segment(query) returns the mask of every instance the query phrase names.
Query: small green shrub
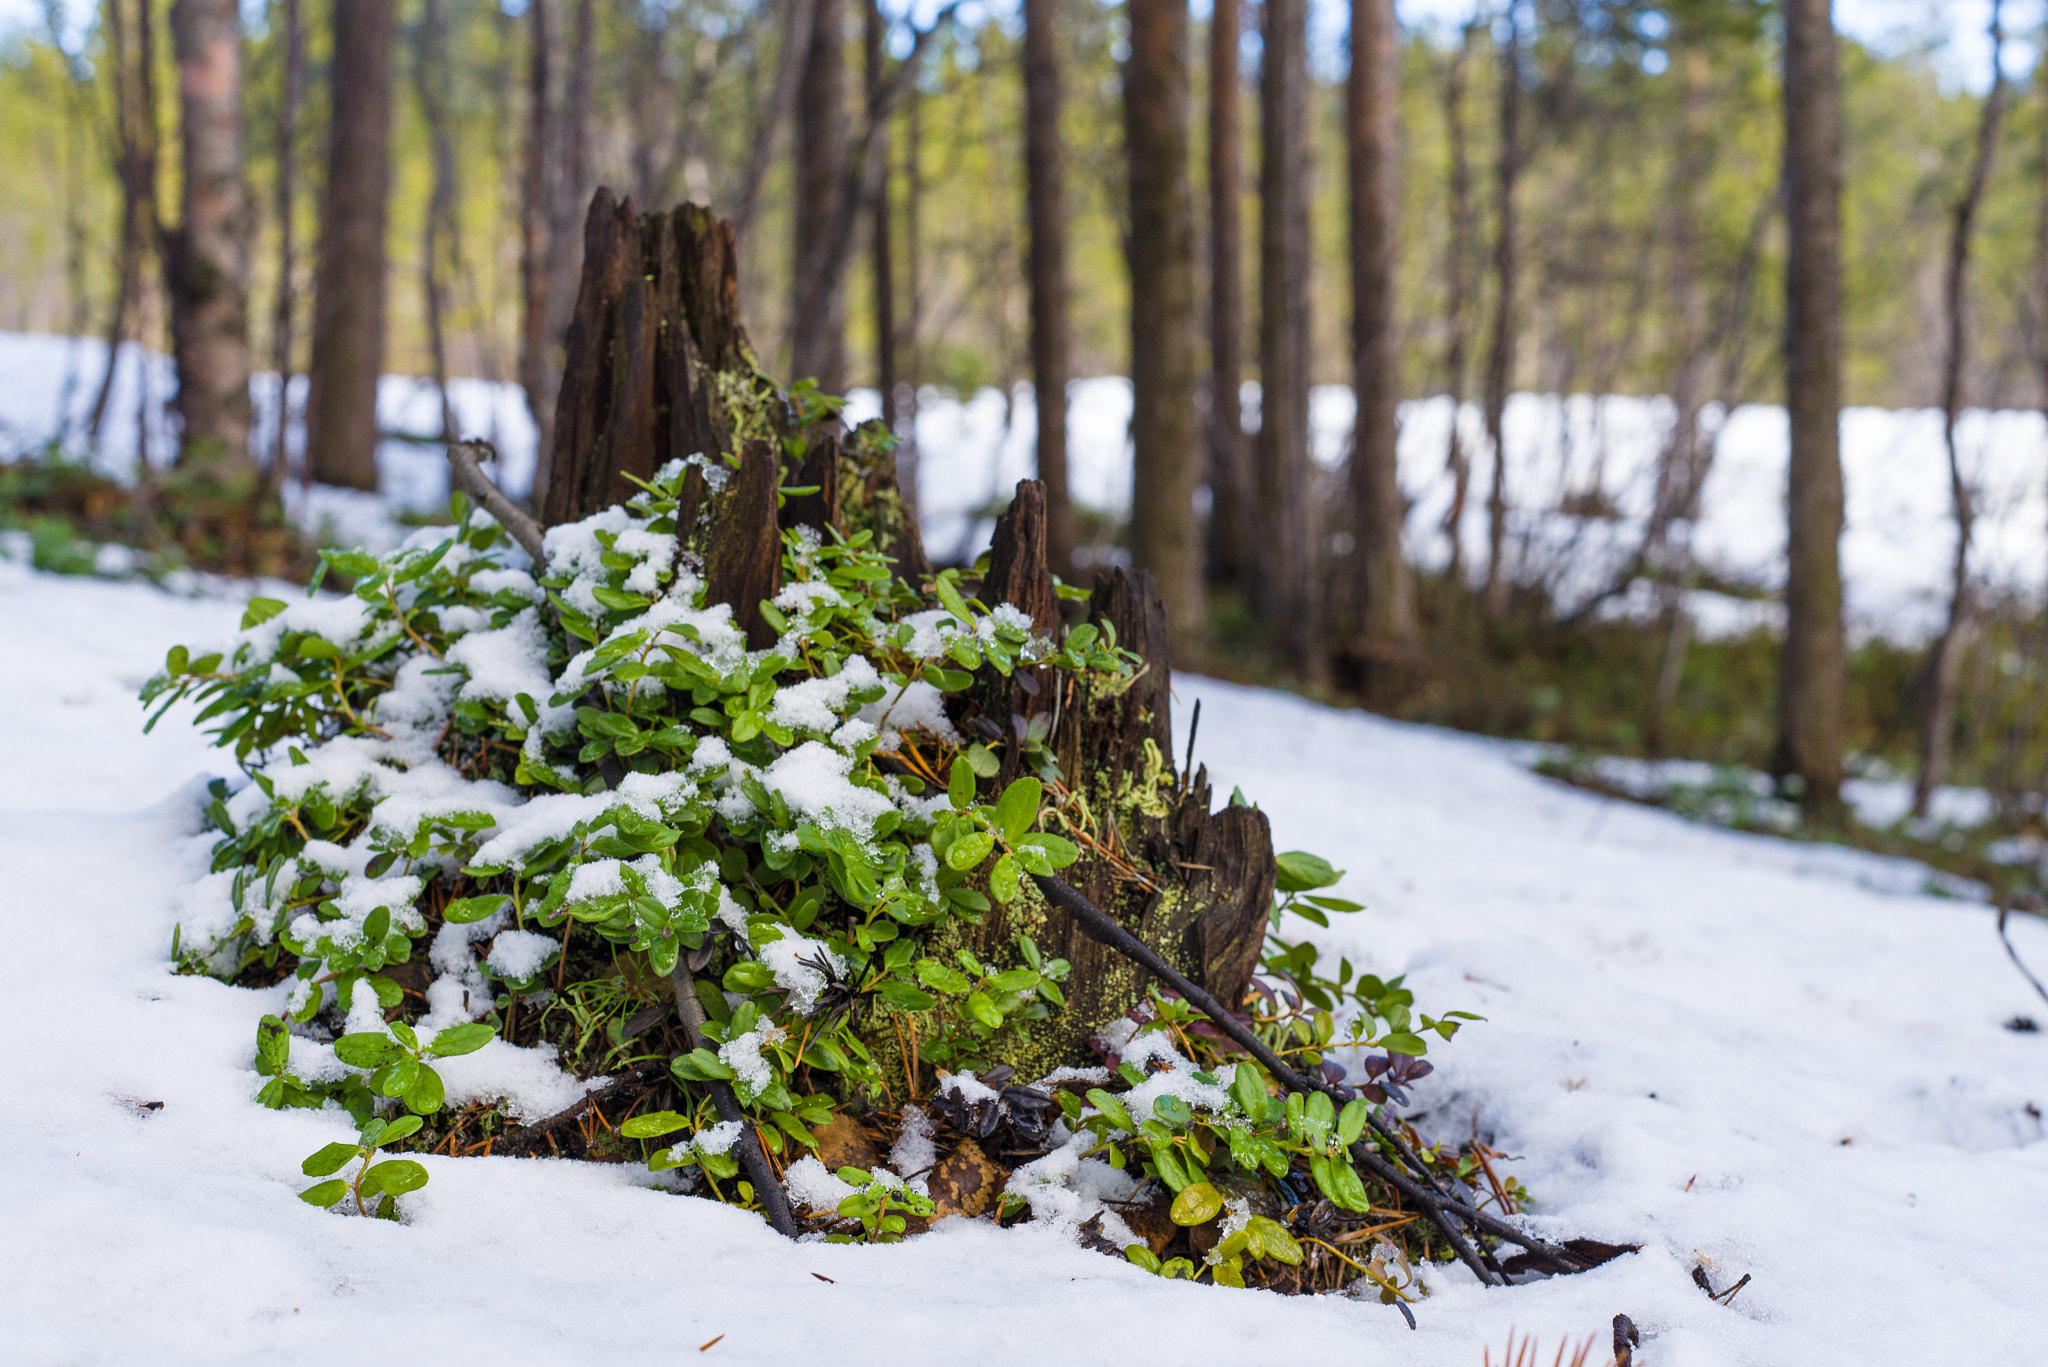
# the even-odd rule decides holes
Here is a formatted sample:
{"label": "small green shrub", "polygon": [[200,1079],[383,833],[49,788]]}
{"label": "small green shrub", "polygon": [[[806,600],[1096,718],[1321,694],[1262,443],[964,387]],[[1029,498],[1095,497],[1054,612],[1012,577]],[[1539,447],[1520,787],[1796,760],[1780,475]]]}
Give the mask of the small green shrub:
{"label": "small green shrub", "polygon": [[[497,1047],[515,1016],[582,1073],[664,1067],[667,1107],[622,1117],[604,1152],[666,1171],[689,1167],[704,1191],[746,1206],[757,1200],[703,1083],[729,1082],[764,1147],[785,1167],[803,1162],[834,1113],[893,1114],[892,1078],[915,1098],[974,1080],[1059,1010],[1069,966],[1020,933],[1007,963],[969,952],[952,928],[1036,892],[1029,879],[1073,864],[1096,818],[1068,796],[1042,727],[976,741],[954,730],[946,700],[1023,664],[1098,683],[1129,677],[1132,657],[1090,624],[1045,639],[1014,608],[966,599],[952,571],[917,589],[900,583],[867,537],[798,529],[783,535],[783,590],[760,610],[776,639],[750,650],[727,605],[710,604],[675,524],[684,463],[672,463],[629,504],[550,532],[540,578],[490,519],[460,504],[453,527],[419,529],[393,554],[323,553],[353,587],[346,596],[251,600],[237,637],[215,649],[174,648],[143,694],[156,713],[186,698],[248,777],[213,790],[214,864],[173,950],[183,970],[284,989],[282,1009],[257,1025],[258,1100],[272,1107],[338,1105],[356,1117],[361,1137],[309,1159],[309,1176],[362,1166],[307,1193],[316,1204],[389,1214],[426,1173],[372,1158],[381,1145],[453,1145],[481,1099],[451,1118],[438,1060]],[[1128,1063],[1081,1096],[1057,1082],[1004,1090],[997,1104],[1064,1121],[1070,1157],[1166,1184],[1186,1216],[1225,1169],[1289,1192],[1301,1181],[1359,1216],[1374,1205],[1340,1142],[1362,1133],[1364,1100],[1333,1112],[1326,1097],[1279,1099],[1251,1064],[1221,1084],[1215,1045],[1183,1002],[1159,997],[1144,1020],[1122,1022],[1123,1046],[1211,1091],[1138,1100],[1153,1077]],[[1316,950],[1273,935],[1253,1019],[1275,1049],[1312,1068],[1335,1048],[1376,1049],[1368,1095],[1381,1101],[1424,1072],[1422,1030],[1450,1038],[1457,1021],[1411,1017],[1412,995],[1343,963],[1335,979],[1318,975]],[[880,1170],[842,1169],[834,1209],[813,1216],[835,1235],[891,1241],[933,1205]],[[1268,1215],[1233,1226],[1201,1275],[1242,1285],[1249,1265],[1287,1266],[1294,1236]],[[1340,874],[1313,855],[1282,855],[1274,923],[1290,907],[1318,923],[1358,907],[1324,892]],[[707,1022],[698,1048],[647,1022],[675,1018],[670,982],[693,983]],[[1028,1166],[1011,1179],[1010,1216],[1030,1201]],[[1024,775],[997,785],[1007,745]]]}

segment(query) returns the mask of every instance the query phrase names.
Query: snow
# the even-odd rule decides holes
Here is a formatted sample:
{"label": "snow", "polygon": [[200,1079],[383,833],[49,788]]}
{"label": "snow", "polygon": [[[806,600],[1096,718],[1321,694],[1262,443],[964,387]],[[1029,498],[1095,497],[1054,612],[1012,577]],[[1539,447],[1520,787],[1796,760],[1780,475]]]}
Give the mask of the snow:
{"label": "snow", "polygon": [[[1674,411],[1666,398],[1513,394],[1505,411],[1511,542],[1520,573],[1552,578],[1568,600],[1597,588],[1637,545],[1653,493],[1655,458]],[[1945,608],[1954,536],[1938,410],[1843,409],[1840,435],[1847,504],[1842,559],[1848,614],[1854,631],[1917,641],[1938,628]],[[927,388],[918,404],[919,506],[925,544],[936,559],[969,561],[988,546],[994,523],[982,514],[1033,471],[1036,430],[1031,387],[1021,384],[1009,397],[989,388],[961,399]],[[1978,499],[1974,566],[1990,583],[2039,597],[2048,559],[2048,420],[2037,412],[1968,410],[1959,422],[1959,445]],[[1717,453],[1691,543],[1702,564],[1733,581],[1775,591],[1782,581],[1787,420],[1780,406],[1747,404],[1723,415]],[[79,423],[105,360],[102,342],[0,332],[0,460],[39,445],[56,431],[60,400]],[[1069,480],[1076,502],[1121,516],[1131,506],[1130,383],[1112,375],[1075,381],[1068,391]],[[424,440],[382,442],[378,454],[382,491],[390,506],[430,511],[447,505],[447,466],[438,444],[440,409],[431,382],[386,375],[379,388],[379,424]],[[1452,495],[1445,459],[1454,406],[1439,396],[1403,403],[1398,452],[1409,556],[1434,568],[1446,563],[1450,542],[1440,529]],[[492,439],[501,455],[500,483],[517,496],[531,486],[536,436],[516,384],[452,380],[450,396],[462,435]],[[361,492],[291,483],[286,496],[301,525],[326,528],[334,541],[384,551],[405,535],[382,500]],[[1468,568],[1483,569],[1491,472],[1480,411],[1467,404],[1455,415],[1473,471],[1459,536]],[[138,352],[125,346],[97,464],[113,474],[133,469],[136,447]],[[1321,467],[1333,470],[1344,458],[1355,403],[1347,386],[1318,386],[1311,398],[1312,448]],[[1699,591],[1689,600],[1704,633],[1719,634],[1777,620],[1775,604]],[[1621,515],[1613,522],[1558,513],[1562,499],[1598,487]],[[275,379],[257,376],[258,448],[268,451],[275,406]],[[651,592],[653,568],[669,557],[651,538],[619,549],[645,558],[634,587]],[[878,396],[860,389],[848,396],[847,422],[878,416]],[[150,357],[149,391],[160,400],[174,388],[167,358]],[[159,462],[173,450],[168,432],[153,415],[149,447]],[[1243,396],[1247,420],[1256,420],[1259,387],[1247,384]],[[587,586],[564,596],[588,613]],[[296,453],[303,442],[295,416],[288,445]],[[293,387],[294,414],[303,406],[303,377]]]}
{"label": "snow", "polygon": [[507,981],[518,982],[531,978],[559,953],[560,943],[557,939],[531,931],[507,930],[496,935],[485,961],[494,972]]}
{"label": "snow", "polygon": [[791,809],[824,825],[841,827],[864,837],[873,830],[876,819],[894,808],[888,796],[853,783],[850,778],[852,758],[817,741],[808,741],[778,756],[761,774],[762,784],[783,796]]}
{"label": "snow", "polygon": [[[1438,1071],[1415,1090],[1424,1129],[1449,1138],[1488,1133],[1535,1196],[1544,1233],[1643,1243],[1643,1251],[1581,1276],[1487,1291],[1457,1268],[1428,1269],[1417,1333],[1371,1300],[1290,1298],[1169,1283],[1077,1247],[1055,1228],[953,1221],[896,1248],[786,1244],[745,1213],[659,1191],[636,1169],[544,1159],[421,1157],[432,1176],[400,1226],[334,1216],[298,1202],[303,1157],[351,1132],[338,1115],[255,1106],[254,1022],[284,998],[169,972],[171,930],[207,868],[203,778],[226,768],[178,710],[145,739],[132,693],[174,642],[233,635],[239,604],[0,568],[0,1036],[0,1205],[11,1233],[0,1256],[0,1317],[8,1362],[357,1362],[366,1343],[402,1341],[417,1354],[596,1363],[712,1347],[735,1361],[896,1363],[961,1357],[991,1362],[1381,1360],[1468,1367],[1513,1327],[1546,1340],[1600,1335],[1617,1311],[1643,1327],[1645,1367],[1890,1361],[1937,1325],[1943,1361],[2034,1361],[2048,1229],[2048,1042],[2000,1023],[2044,1008],[2004,958],[1985,905],[1925,895],[1926,870],[1849,851],[1718,831],[1537,779],[1509,746],[1183,676],[1175,714],[1205,703],[1197,758],[1263,804],[1282,848],[1313,849],[1349,871],[1336,891],[1369,907],[1313,936],[1369,972],[1405,973],[1422,1009],[1468,1008],[1488,1017],[1433,1053]],[[540,1053],[499,1044],[437,1064],[454,1099],[506,1094],[529,1117],[567,1106],[582,1090]],[[2048,925],[2022,918],[2012,939],[2037,972],[2048,965]],[[1709,1303],[1689,1278],[1702,1259],[1717,1285],[1754,1277],[1729,1307]]]}

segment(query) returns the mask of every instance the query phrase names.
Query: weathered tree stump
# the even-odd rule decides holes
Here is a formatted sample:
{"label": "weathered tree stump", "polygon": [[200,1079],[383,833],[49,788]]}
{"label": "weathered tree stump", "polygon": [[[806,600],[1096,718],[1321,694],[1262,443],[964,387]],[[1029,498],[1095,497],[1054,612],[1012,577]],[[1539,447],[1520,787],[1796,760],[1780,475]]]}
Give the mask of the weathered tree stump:
{"label": "weathered tree stump", "polygon": [[[762,371],[738,318],[736,255],[731,225],[694,205],[644,217],[600,189],[587,215],[584,264],[557,413],[544,523],[553,525],[587,516],[634,494],[628,475],[646,479],[671,458],[692,462],[679,518],[683,552],[700,564],[710,601],[728,602],[757,647],[774,638],[758,607],[779,589],[780,529],[804,525],[872,532],[904,581],[921,587],[931,574],[913,514],[896,487],[892,442],[876,422],[847,433],[832,419],[802,431],[791,398]],[[1270,834],[1262,812],[1238,805],[1212,813],[1206,770],[1180,775],[1171,757],[1170,660],[1163,608],[1149,573],[1115,570],[1100,579],[1088,616],[1141,660],[1126,681],[1070,681],[1049,670],[1021,669],[1007,680],[992,671],[953,703],[957,726],[988,738],[1018,738],[1038,718],[1064,777],[1063,805],[1086,852],[1068,880],[1223,1002],[1241,1002],[1263,938],[1275,880]],[[1073,965],[1065,989],[1069,1007],[1006,1058],[1027,1078],[1057,1066],[1090,1062],[1089,1035],[1146,998],[1144,973],[1087,935],[1030,889],[1024,899],[960,930],[961,942],[998,963],[1014,963],[1019,933]],[[1044,486],[1025,480],[999,523],[979,597],[1016,606],[1047,634],[1061,627],[1047,556]],[[1001,745],[1002,769],[982,786],[990,798],[1020,772],[1019,745]],[[812,488],[777,509],[778,487]]]}

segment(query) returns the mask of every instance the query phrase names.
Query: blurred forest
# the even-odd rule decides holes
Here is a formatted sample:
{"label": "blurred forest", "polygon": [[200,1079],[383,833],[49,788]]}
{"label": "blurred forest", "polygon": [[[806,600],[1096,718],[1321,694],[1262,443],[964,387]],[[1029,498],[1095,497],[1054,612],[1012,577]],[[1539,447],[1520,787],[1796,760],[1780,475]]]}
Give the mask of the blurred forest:
{"label": "blurred forest", "polygon": [[[1520,296],[1525,331],[1510,387],[1546,393],[1667,393],[1683,335],[1673,253],[1690,222],[1693,280],[1717,299],[1746,279],[1748,303],[1730,348],[1742,361],[1719,394],[1737,401],[1782,402],[1773,356],[1782,322],[1783,228],[1774,213],[1782,154],[1777,55],[1770,9],[1741,1],[1545,0],[1524,10]],[[919,235],[895,234],[900,285],[918,296],[918,378],[955,393],[1029,379],[1021,35],[1018,14],[965,6],[937,31],[891,130],[892,201],[900,222],[917,176]],[[398,6],[389,227],[389,370],[432,372],[421,263],[434,174],[434,134],[419,67],[432,60],[457,173],[446,327],[451,373],[511,380],[518,358],[520,211],[532,29],[523,4],[439,0],[440,39],[422,33],[430,6],[415,0]],[[1981,96],[1944,86],[1925,54],[1878,57],[1845,37],[1841,43],[1844,167],[1844,403],[1903,408],[1939,402],[1941,280],[1950,205],[1967,177]],[[587,178],[651,206],[688,198],[727,212],[740,193],[776,71],[786,3],[649,3],[593,5]],[[110,144],[115,93],[105,76],[106,32],[59,7],[56,29],[17,28],[0,63],[0,330],[77,334],[98,326],[118,267],[120,192]],[[1436,27],[1401,36],[1399,327],[1407,394],[1446,393],[1449,334],[1490,314],[1503,51],[1500,20],[1464,31]],[[1121,48],[1129,28],[1123,5],[1071,0],[1056,27],[1064,87],[1072,374],[1129,374]],[[2015,102],[1978,226],[1972,403],[2031,407],[2041,400],[2031,303],[2040,211],[2042,104]],[[271,299],[277,274],[275,194],[285,70],[281,3],[246,6],[246,163],[255,222],[252,297]],[[1348,280],[1343,122],[1346,55],[1340,42],[1308,64],[1315,295],[1337,299]],[[757,341],[785,343],[770,365],[787,368],[792,167],[778,156],[763,178],[742,291]],[[306,0],[305,103],[297,128],[299,241],[316,237],[331,50],[328,4]],[[1346,311],[1314,312],[1314,383],[1349,382]],[[851,291],[848,381],[875,383],[873,292]],[[177,87],[169,43],[158,42],[158,121],[173,128]],[[575,43],[573,4],[557,23],[558,100]],[[251,312],[253,350],[270,355],[271,312]],[[1240,71],[1258,79],[1256,22],[1246,24]],[[859,15],[847,15],[847,67],[862,68]],[[178,144],[166,138],[159,171],[167,191],[178,175]],[[1257,166],[1257,120],[1243,120],[1243,165]],[[1192,125],[1196,179],[1206,165],[1205,122]],[[1194,100],[1206,100],[1207,67],[1191,66]],[[302,255],[296,289],[310,297],[312,258]],[[1463,230],[1454,183],[1462,159],[1466,181]],[[894,22],[890,50],[907,48],[907,21]],[[1256,215],[1256,182],[1242,185],[1247,214]]]}
{"label": "blurred forest", "polygon": [[[1504,0],[1462,25],[1398,26],[1392,0],[1269,0],[1198,12],[1184,0],[968,0],[901,11],[847,0],[105,0],[95,7],[51,3],[0,52],[0,331],[134,339],[177,354],[184,475],[145,490],[196,558],[231,569],[276,569],[278,456],[249,449],[251,373],[309,374],[309,477],[374,490],[376,375],[473,376],[520,386],[549,458],[564,335],[576,303],[584,210],[601,184],[650,211],[690,199],[735,222],[743,316],[767,370],[833,392],[873,386],[913,481],[918,395],[1064,391],[1075,377],[1131,376],[1136,490],[1126,527],[1069,499],[1064,407],[1044,406],[1035,438],[1056,567],[1082,581],[1103,542],[1158,577],[1181,660],[1414,718],[1597,751],[1748,766],[1819,830],[1840,829],[1844,778],[1912,774],[1916,818],[1950,780],[1990,789],[2005,832],[2038,830],[2048,767],[2048,644],[2038,584],[1990,590],[1971,566],[1976,495],[1954,432],[1965,407],[2048,407],[2048,107],[2029,74],[2038,35],[2007,33],[1993,3],[1989,89],[1958,88],[1923,51],[1878,53],[1835,31],[1827,0]],[[1520,567],[1505,476],[1504,405],[1514,393],[1667,396],[1654,502],[1610,584],[1573,602]],[[1940,408],[1956,546],[1943,626],[1932,642],[1850,641],[1842,615],[1842,406]],[[1785,404],[1791,429],[1783,584],[1711,585],[1689,547],[1722,416],[1741,402]],[[1454,523],[1488,460],[1485,556],[1411,564],[1394,456],[1398,401],[1443,393],[1479,407],[1485,440],[1450,439]],[[1309,460],[1309,387],[1351,385],[1359,412],[1339,471]],[[1708,638],[1696,632],[1690,597],[1701,588],[1783,603],[1783,622]],[[1619,523],[1599,478],[1542,515]]]}

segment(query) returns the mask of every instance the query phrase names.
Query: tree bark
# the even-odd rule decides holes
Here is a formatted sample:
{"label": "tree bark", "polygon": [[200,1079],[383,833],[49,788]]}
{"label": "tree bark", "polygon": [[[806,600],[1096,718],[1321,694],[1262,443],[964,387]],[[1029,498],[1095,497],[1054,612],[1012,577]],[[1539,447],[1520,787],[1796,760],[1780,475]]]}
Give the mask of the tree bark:
{"label": "tree bark", "polygon": [[1968,282],[1973,230],[1995,159],[2008,92],[2000,65],[2003,42],[2000,0],[1993,0],[1989,27],[1993,81],[1984,101],[1970,178],[1953,208],[1944,295],[1946,336],[1942,390],[1943,430],[1956,532],[1948,616],[1928,663],[1928,692],[1913,799],[1913,816],[1926,818],[1932,795],[1945,779],[1950,757],[1958,678],[1964,645],[1974,616],[1970,579],[1970,554],[1975,512],[1972,491],[1962,469],[1956,429],[1963,408],[1969,313]]}
{"label": "tree bark", "polygon": [[385,355],[386,210],[390,173],[392,0],[356,0],[337,6],[334,17],[329,158],[317,268],[309,379],[307,431],[309,469],[315,481],[366,490],[377,489],[377,387]]}
{"label": "tree bark", "polygon": [[275,191],[275,212],[278,222],[278,282],[273,314],[272,365],[278,377],[276,422],[268,477],[275,486],[285,478],[290,410],[289,393],[294,361],[296,242],[294,210],[297,186],[297,142],[300,108],[303,102],[305,61],[301,0],[284,0],[284,57],[283,96],[277,132],[279,148],[278,176]]}
{"label": "tree bark", "polygon": [[1515,8],[1507,9],[1508,39],[1503,58],[1496,192],[1496,234],[1493,257],[1496,297],[1485,381],[1485,419],[1492,456],[1492,479],[1488,497],[1488,559],[1482,591],[1482,606],[1488,617],[1497,620],[1505,615],[1513,579],[1505,565],[1507,508],[1504,410],[1512,377],[1516,332],[1515,306],[1517,257],[1516,189],[1521,169],[1521,40]]}
{"label": "tree bark", "polygon": [[166,276],[178,386],[175,402],[181,425],[180,458],[249,460],[251,366],[248,333],[249,211],[243,177],[239,15],[235,0],[178,0],[172,10],[173,47],[179,75],[182,168],[181,223],[165,234]]}
{"label": "tree bark", "polygon": [[1443,98],[1449,156],[1446,336],[1444,364],[1445,383],[1452,406],[1445,462],[1452,484],[1452,496],[1440,528],[1449,540],[1446,579],[1455,587],[1465,584],[1462,530],[1469,489],[1471,461],[1462,441],[1462,408],[1466,386],[1472,290],[1471,274],[1474,231],[1470,162],[1464,113],[1464,78],[1480,25],[1475,19],[1464,26],[1459,47],[1452,53],[1447,67]]}
{"label": "tree bark", "polygon": [[[1089,621],[1114,626],[1117,641],[1142,659],[1134,681],[1122,687],[1076,680],[1054,710],[1051,679],[1035,694],[999,679],[977,694],[984,720],[1010,735],[1026,713],[1056,712],[1049,740],[1069,789],[1085,798],[1101,827],[1080,862],[1064,871],[1065,879],[1221,1001],[1241,1002],[1262,945],[1273,892],[1273,852],[1266,817],[1252,806],[1231,805],[1212,813],[1206,769],[1181,775],[1172,758],[1170,632],[1165,608],[1148,571],[1116,569],[1101,577],[1089,604]],[[1043,953],[1070,961],[1066,1008],[1005,1060],[1030,1077],[1054,1067],[1091,1061],[1091,1032],[1146,1000],[1150,979],[1078,927],[1063,910],[1035,898],[993,911],[966,935],[970,947],[985,958],[1007,960],[1019,932],[1031,934]],[[998,523],[980,598],[1013,603],[1047,631],[1058,621],[1044,556],[1044,493],[1034,481],[1025,481]],[[1015,776],[1008,764],[982,786],[991,797]]]}
{"label": "tree bark", "polygon": [[1662,641],[1645,728],[1646,747],[1653,756],[1665,753],[1669,716],[1674,707],[1692,629],[1685,601],[1693,576],[1687,529],[1697,505],[1705,367],[1708,359],[1703,294],[1697,277],[1699,197],[1712,161],[1707,51],[1689,37],[1672,43],[1685,82],[1681,120],[1666,211],[1665,234],[1669,244],[1669,302],[1675,322],[1675,359],[1668,385],[1673,408],[1673,424],[1659,453],[1655,491],[1640,560],[1655,582]]}
{"label": "tree bark", "polygon": [[1395,314],[1396,256],[1399,232],[1398,171],[1399,34],[1392,0],[1353,0],[1351,58],[1347,105],[1351,209],[1352,323],[1354,391],[1357,405],[1350,474],[1361,607],[1359,623],[1369,644],[1378,647],[1406,644],[1415,633],[1412,581],[1401,543],[1406,511],[1397,476],[1399,345]]}
{"label": "tree bark", "polygon": [[1788,235],[1786,282],[1785,363],[1789,420],[1787,616],[1779,685],[1779,737],[1772,767],[1781,780],[1797,776],[1806,809],[1813,818],[1830,822],[1839,816],[1846,673],[1839,552],[1844,510],[1838,427],[1842,336],[1840,305],[1840,209],[1842,173],[1835,39],[1828,0],[1787,0],[1785,7],[1784,100]]}
{"label": "tree bark", "polygon": [[818,0],[788,0],[787,20],[781,27],[782,43],[775,77],[767,106],[752,134],[748,160],[735,200],[732,222],[744,252],[751,238],[751,230],[781,127],[793,118],[801,78],[810,46]]}
{"label": "tree bark", "polygon": [[546,455],[553,450],[554,398],[549,326],[549,295],[552,224],[549,193],[550,141],[550,67],[552,42],[548,0],[528,0],[527,122],[522,156],[519,224],[521,245],[521,309],[518,365],[520,381],[537,434],[537,461],[530,501],[537,507],[545,501],[550,468]]}
{"label": "tree bark", "polygon": [[[121,240],[116,276],[116,296],[108,323],[106,364],[87,423],[88,441],[97,445],[117,372],[120,345],[128,337],[135,313],[140,310],[146,255],[158,229],[156,191],[158,143],[154,78],[154,26],[150,4],[143,0],[135,5],[135,27],[131,36],[126,0],[109,0],[106,15],[115,100],[116,168],[122,196]],[[148,473],[145,461],[140,469],[146,483]],[[139,447],[143,440],[143,430],[138,428]]]}
{"label": "tree bark", "polygon": [[1134,563],[1154,574],[1171,628],[1185,648],[1200,640],[1205,628],[1200,544],[1192,500],[1203,471],[1195,405],[1197,384],[1193,200],[1189,179],[1190,115],[1187,0],[1131,0],[1130,55],[1124,71],[1130,213],[1127,247],[1131,284],[1134,479],[1131,535]]}
{"label": "tree bark", "polygon": [[791,377],[813,378],[824,392],[837,393],[844,389],[846,308],[843,275],[828,266],[848,162],[847,153],[843,0],[817,0],[797,101],[797,139],[792,211],[793,237],[792,258]]}
{"label": "tree bark", "polygon": [[1244,327],[1241,121],[1242,81],[1240,65],[1242,0],[1216,0],[1210,22],[1209,109],[1210,310],[1209,479],[1211,498],[1208,567],[1210,581],[1248,589],[1255,559],[1257,502],[1241,402]]}
{"label": "tree bark", "polygon": [[[919,507],[919,447],[917,429],[922,363],[923,291],[922,287],[923,143],[923,99],[914,78],[909,85],[907,99],[905,165],[905,240],[906,309],[901,347],[907,365],[900,416],[902,431],[897,460],[897,478],[904,502],[915,512]],[[915,52],[908,60],[912,64],[921,59]]]}
{"label": "tree bark", "polygon": [[1060,81],[1056,30],[1060,0],[1024,0],[1023,77],[1025,108],[1030,343],[1036,424],[1036,472],[1045,486],[1048,523],[1048,558],[1054,573],[1071,580],[1077,577],[1072,557],[1076,536],[1067,467],[1066,419],[1069,373],[1064,193],[1060,125]]}
{"label": "tree bark", "polygon": [[431,365],[441,408],[443,442],[453,444],[460,436],[448,392],[448,364],[445,332],[446,288],[442,267],[445,256],[450,271],[457,269],[456,208],[459,196],[453,136],[446,25],[441,0],[423,0],[414,55],[415,89],[428,129],[433,179],[422,234],[421,286],[428,326]]}
{"label": "tree bark", "polygon": [[897,354],[890,161],[889,112],[884,104],[886,61],[884,47],[887,25],[877,0],[867,0],[864,27],[868,118],[882,126],[881,168],[875,196],[870,240],[875,314],[876,381],[883,425],[893,434],[898,431]]}
{"label": "tree bark", "polygon": [[1258,578],[1260,608],[1273,626],[1283,659],[1302,677],[1319,680],[1326,669],[1314,514],[1309,489],[1310,200],[1307,131],[1306,5],[1303,0],[1265,0],[1261,83],[1261,423],[1257,441],[1261,555]]}

